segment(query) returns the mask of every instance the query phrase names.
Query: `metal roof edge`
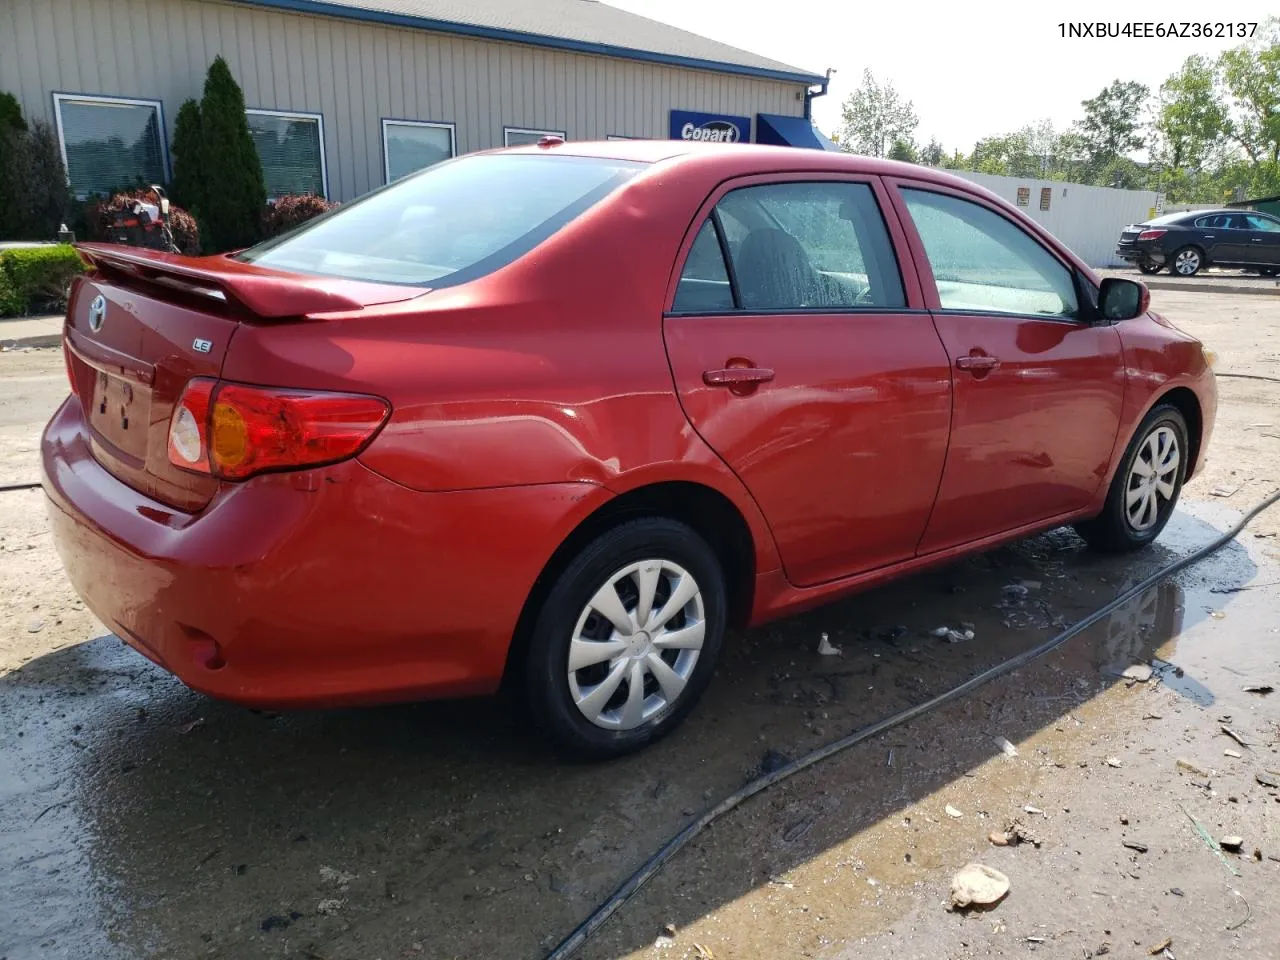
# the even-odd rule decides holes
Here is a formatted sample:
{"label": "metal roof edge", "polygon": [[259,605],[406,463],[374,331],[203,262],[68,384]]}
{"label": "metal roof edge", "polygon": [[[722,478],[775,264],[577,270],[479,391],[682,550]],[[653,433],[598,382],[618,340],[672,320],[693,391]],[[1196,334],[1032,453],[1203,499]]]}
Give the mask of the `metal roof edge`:
{"label": "metal roof edge", "polygon": [[231,0],[243,5],[418,29],[624,59],[810,85],[825,83],[825,76],[778,70],[728,62],[709,60],[499,28],[482,26],[325,2],[321,0]]}

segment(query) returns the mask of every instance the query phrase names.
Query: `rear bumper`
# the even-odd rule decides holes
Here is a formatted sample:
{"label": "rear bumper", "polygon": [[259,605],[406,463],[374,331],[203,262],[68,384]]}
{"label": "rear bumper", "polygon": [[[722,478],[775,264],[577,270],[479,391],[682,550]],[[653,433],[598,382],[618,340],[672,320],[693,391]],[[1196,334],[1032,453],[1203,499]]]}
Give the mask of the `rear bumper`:
{"label": "rear bumper", "polygon": [[1123,245],[1116,248],[1115,255],[1129,262],[1138,263],[1146,262],[1159,265],[1163,265],[1166,261],[1166,256],[1163,251],[1132,245]]}
{"label": "rear bumper", "polygon": [[102,468],[88,451],[80,402],[71,396],[47,426],[42,445],[43,480],[56,547],[74,587],[92,611],[126,641],[191,687],[212,696],[258,706],[333,705],[493,692],[502,678],[510,640],[529,590],[557,545],[609,493],[592,484],[574,483],[447,493],[421,493],[397,485],[354,461],[309,471],[261,476],[243,484],[225,485],[200,514],[180,513],[129,488]]}

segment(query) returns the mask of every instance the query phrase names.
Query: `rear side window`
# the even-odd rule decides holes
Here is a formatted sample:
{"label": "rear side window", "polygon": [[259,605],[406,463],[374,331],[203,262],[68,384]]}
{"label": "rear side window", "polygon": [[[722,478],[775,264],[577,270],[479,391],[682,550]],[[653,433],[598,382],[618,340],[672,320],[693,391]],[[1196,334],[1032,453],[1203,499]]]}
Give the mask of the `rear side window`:
{"label": "rear side window", "polygon": [[[735,301],[744,311],[763,312],[830,311],[905,307],[903,285],[888,233],[871,188],[865,184],[828,182],[795,182],[745,187],[726,194],[699,233],[685,263],[673,308],[679,312],[721,312],[733,309]],[[727,270],[715,226],[718,221],[733,268]],[[711,283],[718,285],[714,306],[709,305]]]}
{"label": "rear side window", "polygon": [[620,160],[577,157],[499,154],[465,157],[441,163],[389,185],[283,235],[241,253],[238,259],[277,269],[369,281],[440,287],[466,282],[505,266],[529,251],[640,172],[646,164]]}
{"label": "rear side window", "polygon": [[1072,273],[1035,239],[1003,217],[981,205],[946,194],[907,189],[901,192],[920,236],[935,279],[942,309],[1064,318],[1074,318],[1079,311]]}

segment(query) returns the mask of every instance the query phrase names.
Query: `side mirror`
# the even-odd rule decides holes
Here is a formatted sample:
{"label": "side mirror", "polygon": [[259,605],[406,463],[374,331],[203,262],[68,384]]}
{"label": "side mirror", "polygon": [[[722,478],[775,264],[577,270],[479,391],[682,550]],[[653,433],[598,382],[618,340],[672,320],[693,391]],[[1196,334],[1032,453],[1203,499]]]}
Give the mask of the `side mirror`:
{"label": "side mirror", "polygon": [[1132,319],[1148,311],[1150,304],[1150,293],[1146,285],[1140,282],[1123,278],[1108,277],[1102,280],[1099,292],[1098,309],[1102,318],[1111,321]]}

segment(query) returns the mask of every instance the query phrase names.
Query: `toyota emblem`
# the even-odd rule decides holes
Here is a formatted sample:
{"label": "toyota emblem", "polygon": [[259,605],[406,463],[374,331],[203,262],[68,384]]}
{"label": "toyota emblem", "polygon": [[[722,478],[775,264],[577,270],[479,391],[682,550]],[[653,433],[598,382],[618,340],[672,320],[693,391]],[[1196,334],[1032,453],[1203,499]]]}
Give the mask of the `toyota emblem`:
{"label": "toyota emblem", "polygon": [[88,321],[90,329],[95,333],[100,331],[104,323],[106,311],[106,301],[104,296],[100,294],[94,298],[89,307]]}

